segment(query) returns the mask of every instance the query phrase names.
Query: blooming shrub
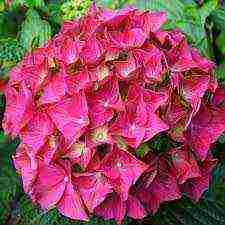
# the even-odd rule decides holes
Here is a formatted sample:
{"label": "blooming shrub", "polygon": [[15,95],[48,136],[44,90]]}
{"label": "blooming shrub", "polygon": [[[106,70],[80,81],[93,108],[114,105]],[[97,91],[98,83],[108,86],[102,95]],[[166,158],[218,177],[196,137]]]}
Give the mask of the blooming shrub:
{"label": "blooming shrub", "polygon": [[[201,56],[196,50],[189,46],[182,32],[178,30],[165,31],[160,28],[166,21],[166,14],[162,12],[143,12],[131,7],[116,11],[111,11],[93,5],[85,16],[78,20],[65,23],[59,33],[43,47],[28,54],[11,72],[9,81],[5,90],[6,104],[3,127],[8,134],[20,137],[21,142],[13,158],[15,166],[22,178],[24,190],[32,200],[46,210],[56,207],[61,214],[76,220],[87,220],[92,214],[121,223],[126,215],[139,220],[150,213],[155,213],[159,208],[161,203],[181,198],[182,194],[187,194],[193,201],[198,201],[208,186],[211,178],[211,172],[218,161],[212,157],[211,146],[225,129],[224,89],[219,88],[213,74],[214,64]],[[138,152],[143,143],[147,143],[162,132],[177,143],[177,147],[168,150],[160,154],[150,150],[141,155]]]}

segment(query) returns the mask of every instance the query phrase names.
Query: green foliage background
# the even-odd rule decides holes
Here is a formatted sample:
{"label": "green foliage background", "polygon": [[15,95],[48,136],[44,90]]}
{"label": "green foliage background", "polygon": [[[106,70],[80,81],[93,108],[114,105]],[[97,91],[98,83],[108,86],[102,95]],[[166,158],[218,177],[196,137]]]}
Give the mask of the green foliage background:
{"label": "green foliage background", "polygon": [[[26,52],[30,51],[35,48],[42,45],[58,31],[63,21],[77,18],[83,15],[92,2],[91,0],[69,0],[65,1],[59,0],[8,0],[6,1],[0,0],[0,79],[7,79],[8,71],[19,62]],[[197,1],[191,0],[97,0],[98,4],[114,9],[123,7],[125,5],[132,4],[141,9],[146,10],[163,10],[167,12],[169,20],[164,27],[165,29],[176,28],[182,29],[186,34],[190,44],[196,47],[207,57],[213,60],[218,66],[215,72],[218,79],[221,85],[225,86],[225,5],[224,1],[214,0],[201,0]],[[116,223],[113,221],[104,221],[97,218],[93,218],[88,222],[84,223],[80,222],[72,221],[61,216],[54,210],[47,212],[41,211],[38,207],[33,205],[24,193],[21,186],[21,182],[14,169],[12,163],[11,156],[19,142],[17,139],[13,140],[6,136],[1,128],[0,135],[0,225],[95,225],[111,225]],[[214,172],[213,181],[208,192],[207,192],[199,203],[195,204],[184,197],[181,201],[164,204],[156,215],[145,218],[143,221],[125,220],[125,224],[174,225],[225,225],[225,135],[222,135],[214,147],[214,153],[219,159],[219,164]],[[162,138],[152,142],[153,147],[159,151],[169,146],[167,141]],[[0,94],[0,118],[2,119],[4,112],[5,100],[3,94]]]}

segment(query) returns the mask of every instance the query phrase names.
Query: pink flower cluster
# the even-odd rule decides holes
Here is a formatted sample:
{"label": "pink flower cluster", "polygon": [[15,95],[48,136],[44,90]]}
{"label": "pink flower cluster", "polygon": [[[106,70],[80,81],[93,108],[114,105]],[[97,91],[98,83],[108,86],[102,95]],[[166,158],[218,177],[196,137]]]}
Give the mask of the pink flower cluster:
{"label": "pink flower cluster", "polygon": [[[15,166],[22,178],[24,190],[32,200],[46,210],[56,207],[60,213],[72,219],[87,220],[93,214],[108,219],[114,219],[120,224],[125,216],[140,219],[158,210],[162,202],[178,199],[184,194],[197,201],[208,187],[211,177],[211,172],[217,162],[212,156],[210,147],[225,130],[225,91],[218,86],[213,74],[214,64],[201,56],[196,50],[188,45],[184,35],[178,30],[165,31],[159,28],[166,20],[166,14],[162,12],[143,12],[131,7],[116,11],[110,11],[93,5],[85,16],[78,21],[66,22],[59,33],[43,47],[29,54],[11,71],[10,80],[5,90],[7,100],[3,126],[6,133],[20,137],[21,142],[13,158]],[[138,156],[137,152],[140,146],[163,132],[181,146],[159,154],[149,151],[143,156]]]}

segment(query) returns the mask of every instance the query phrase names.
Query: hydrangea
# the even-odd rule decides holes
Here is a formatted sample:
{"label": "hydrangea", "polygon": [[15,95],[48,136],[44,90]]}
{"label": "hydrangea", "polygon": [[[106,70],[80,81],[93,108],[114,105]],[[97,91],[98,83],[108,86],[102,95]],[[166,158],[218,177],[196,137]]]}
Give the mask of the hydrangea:
{"label": "hydrangea", "polygon": [[[84,17],[77,20],[65,23],[59,33],[44,46],[28,54],[10,73],[10,79],[5,89],[6,107],[3,124],[4,129],[7,134],[20,138],[21,142],[13,158],[15,166],[23,181],[24,190],[30,197],[32,201],[40,205],[42,209],[48,210],[54,207],[63,215],[76,220],[88,220],[93,214],[122,223],[125,216],[137,219],[141,219],[150,213],[155,213],[159,208],[161,203],[181,198],[182,194],[186,194],[195,201],[199,200],[209,184],[212,170],[218,161],[212,157],[211,146],[225,130],[225,110],[224,105],[225,91],[218,86],[213,74],[214,64],[199,54],[196,49],[189,46],[183,33],[179,30],[162,30],[161,26],[166,22],[166,14],[162,12],[143,12],[131,7],[113,11],[98,7],[94,3]],[[167,150],[160,154],[150,151],[143,155],[138,154],[139,147],[163,133],[176,142],[178,147]]]}

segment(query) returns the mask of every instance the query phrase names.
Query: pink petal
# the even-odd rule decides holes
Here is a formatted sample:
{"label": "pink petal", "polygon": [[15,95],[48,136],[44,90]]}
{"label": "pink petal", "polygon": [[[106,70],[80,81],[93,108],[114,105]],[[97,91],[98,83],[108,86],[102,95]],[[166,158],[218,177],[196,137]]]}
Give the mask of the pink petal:
{"label": "pink petal", "polygon": [[145,135],[143,140],[144,142],[149,140],[155,136],[155,135],[160,133],[161,132],[165,131],[169,129],[168,125],[161,120],[157,115],[153,113],[149,113],[149,118],[148,122],[146,126]]}
{"label": "pink petal", "polygon": [[157,92],[143,88],[138,85],[131,85],[129,86],[128,95],[128,100],[134,100],[138,101],[140,98],[144,98],[143,99],[146,104],[146,106],[150,112],[154,112],[162,105],[166,103],[168,99],[168,95],[164,93]]}
{"label": "pink petal", "polygon": [[165,23],[167,19],[166,17],[166,13],[164,12],[147,12],[141,13],[143,12],[137,12],[134,18],[133,26],[138,27],[140,27],[148,36],[149,32],[155,32],[159,30],[161,26]]}
{"label": "pink petal", "polygon": [[201,100],[205,93],[208,88],[210,78],[206,75],[194,75],[189,78],[184,77],[183,82],[183,92],[185,99],[189,102],[190,102],[194,112],[195,114],[199,109],[201,104]]}
{"label": "pink petal", "polygon": [[40,104],[44,104],[53,103],[61,100],[66,93],[66,82],[62,74],[56,74],[58,75],[54,75],[51,80],[50,79],[45,87],[43,87],[40,99],[39,100]]}
{"label": "pink petal", "polygon": [[57,206],[58,209],[60,213],[72,219],[78,220],[82,220],[86,221],[88,220],[88,216],[86,213],[80,197],[76,190],[74,189],[73,185],[69,182],[68,182],[64,193],[62,197]]}
{"label": "pink petal", "polygon": [[147,37],[147,35],[142,31],[143,30],[138,28],[135,28],[131,29],[122,33],[116,32],[114,32],[110,33],[112,41],[115,45],[116,47],[123,48],[130,48],[141,47],[145,41]]}
{"label": "pink petal", "polygon": [[190,151],[184,147],[182,147],[180,148],[171,150],[170,153],[170,154],[172,157],[173,164],[177,173],[178,177],[178,183],[181,184],[182,184],[188,180],[188,179],[200,177],[201,176],[201,172],[200,171],[196,160]]}
{"label": "pink petal", "polygon": [[202,176],[198,178],[194,178],[189,180],[181,186],[182,191],[186,193],[189,197],[195,201],[198,201],[206,190],[207,190],[212,178],[212,171],[215,166],[216,166],[217,162],[218,161],[210,157],[208,157],[203,163],[200,168],[202,175]]}
{"label": "pink petal", "polygon": [[103,202],[108,194],[112,192],[112,187],[107,180],[99,171],[88,176],[82,175],[84,176],[81,175],[77,181],[78,185],[79,191],[86,206],[91,213],[92,213],[95,208]]}
{"label": "pink petal", "polygon": [[61,58],[67,65],[76,62],[78,60],[80,52],[81,52],[81,48],[82,48],[81,44],[79,40],[66,39],[62,44],[61,47]]}
{"label": "pink petal", "polygon": [[81,90],[85,88],[89,85],[90,81],[89,73],[86,71],[82,71],[75,74],[67,76],[65,79],[67,86],[67,90],[70,95],[76,94]]}
{"label": "pink petal", "polygon": [[121,200],[119,196],[113,193],[112,195],[108,195],[110,196],[99,206],[95,209],[95,214],[104,218],[105,219],[115,219],[119,225],[120,224],[121,224],[125,215],[126,211],[126,203],[122,201]]}
{"label": "pink petal", "polygon": [[203,160],[206,158],[211,144],[214,143],[225,130],[225,116],[224,118],[225,113],[224,109],[210,107],[208,106],[202,105],[197,115],[193,118],[191,123],[189,126],[187,133],[187,137],[189,141],[190,145],[195,153],[198,159]]}
{"label": "pink petal", "polygon": [[64,157],[69,158],[73,163],[77,163],[84,169],[87,167],[92,158],[95,153],[96,149],[94,148],[89,148],[86,143],[87,142],[77,142],[73,144],[72,145],[69,150],[69,152],[68,150],[64,156]]}
{"label": "pink petal", "polygon": [[109,79],[108,81],[101,86],[100,87],[97,91],[88,95],[88,102],[89,114],[92,128],[93,127],[94,128],[98,126],[100,126],[109,121],[113,118],[114,110],[119,111],[123,110],[124,106],[119,92],[119,88],[117,79]]}
{"label": "pink petal", "polygon": [[48,113],[56,125],[57,127],[62,133],[67,140],[73,142],[77,138],[83,133],[83,129],[89,124],[89,119],[87,114],[88,112],[85,95],[82,93],[78,93],[72,97],[64,99],[64,100],[57,104],[49,108],[48,109]]}
{"label": "pink petal", "polygon": [[214,95],[213,96],[212,103],[217,107],[223,107],[225,103],[225,88],[217,88],[215,91]]}
{"label": "pink petal", "polygon": [[99,60],[103,53],[103,47],[100,42],[96,37],[93,36],[87,39],[81,52],[81,57],[84,63],[87,64],[91,64],[95,63]]}
{"label": "pink petal", "polygon": [[129,196],[126,203],[127,205],[127,215],[132,218],[137,219],[142,219],[146,216],[146,212],[144,208],[140,202],[136,197],[129,195]]}
{"label": "pink petal", "polygon": [[27,148],[22,144],[20,144],[16,152],[15,156],[13,156],[13,160],[14,164],[15,167],[22,177],[23,185],[25,192],[28,193],[30,192],[32,185],[35,180],[37,173],[37,160],[34,158],[32,156],[29,152]]}
{"label": "pink petal", "polygon": [[22,139],[24,144],[25,144],[31,148],[36,152],[43,146],[49,134],[53,133],[54,126],[51,120],[46,113],[37,112],[34,117],[30,120],[26,127],[22,130],[21,135],[20,135]]}
{"label": "pink petal", "polygon": [[9,134],[14,135],[18,135],[20,131],[28,122],[32,117],[33,116],[34,108],[33,100],[31,91],[23,85],[21,86],[20,86],[18,92],[15,88],[11,87],[8,87],[5,92],[6,98],[6,104],[5,115],[3,123],[3,127],[5,131]]}
{"label": "pink petal", "polygon": [[121,78],[125,79],[129,78],[132,74],[136,72],[137,68],[137,66],[135,58],[131,55],[129,55],[127,60],[123,60],[119,61],[119,60],[114,62],[115,68],[116,71]]}
{"label": "pink petal", "polygon": [[129,153],[119,149],[115,146],[114,148],[111,152],[107,154],[103,160],[101,165],[100,170],[102,170],[106,177],[108,177],[115,190],[116,190],[123,200],[127,200],[129,188],[134,184],[143,172],[147,169],[147,165],[137,159]]}
{"label": "pink petal", "polygon": [[112,137],[109,131],[109,129],[107,125],[103,126],[101,126],[94,129],[92,129],[86,134],[87,140],[87,145],[92,148],[95,147],[99,146],[97,145],[108,144],[113,144],[114,142]]}
{"label": "pink petal", "polygon": [[65,178],[66,176],[65,172],[60,166],[56,165],[46,165],[42,163],[38,170],[37,178],[33,186],[32,193],[32,198],[41,205],[42,208],[49,209],[53,207],[58,203],[62,196],[64,192],[66,186],[66,182]]}

